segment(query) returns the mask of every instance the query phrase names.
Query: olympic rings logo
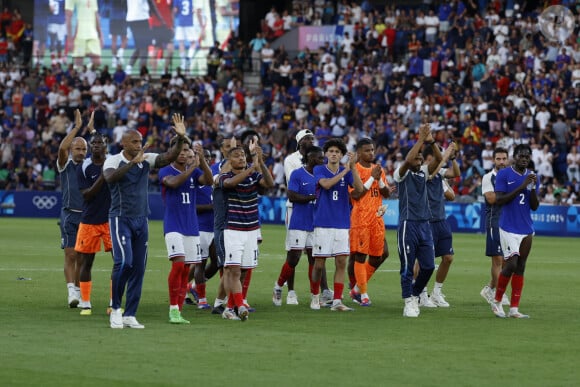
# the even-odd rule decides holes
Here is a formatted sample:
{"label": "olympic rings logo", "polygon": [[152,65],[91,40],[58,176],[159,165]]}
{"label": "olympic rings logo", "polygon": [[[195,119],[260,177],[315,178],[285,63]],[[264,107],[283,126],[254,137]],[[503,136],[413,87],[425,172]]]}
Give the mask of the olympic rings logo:
{"label": "olympic rings logo", "polygon": [[46,209],[47,210],[52,209],[58,202],[58,200],[56,196],[35,196],[32,198],[32,202],[38,209],[42,210]]}

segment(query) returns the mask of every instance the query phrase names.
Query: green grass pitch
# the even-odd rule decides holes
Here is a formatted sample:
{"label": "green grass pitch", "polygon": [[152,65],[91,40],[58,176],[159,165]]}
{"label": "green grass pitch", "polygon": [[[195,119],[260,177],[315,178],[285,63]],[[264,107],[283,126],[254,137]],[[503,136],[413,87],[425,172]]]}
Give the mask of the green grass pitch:
{"label": "green grass pitch", "polygon": [[[168,324],[167,262],[160,221],[150,223],[150,254],[138,319],[147,327],[143,330],[110,330],[105,312],[108,300],[111,257],[103,253],[97,255],[93,271],[93,316],[81,317],[78,310],[66,308],[66,289],[62,272],[63,254],[59,247],[59,231],[55,220],[0,218],[0,381],[3,386],[35,385],[50,386],[228,386],[378,386],[383,385],[452,386],[577,386],[580,379],[577,354],[580,342],[578,288],[580,270],[579,239],[535,237],[520,309],[531,316],[530,320],[496,319],[478,292],[489,278],[489,259],[483,256],[485,241],[482,234],[455,234],[455,260],[444,288],[451,309],[422,310],[419,319],[402,318],[395,230],[386,231],[392,255],[371,280],[368,290],[374,304],[369,308],[356,307],[354,313],[335,313],[326,309],[310,311],[305,259],[297,268],[296,287],[301,305],[274,307],[271,301],[272,286],[279,273],[283,258],[284,226],[264,226],[259,267],[254,274],[249,297],[250,302],[257,310],[245,323],[230,321],[186,305],[183,315],[193,323],[187,327]],[[217,283],[215,278],[208,283],[208,299],[213,302]],[[328,267],[331,274],[334,263],[330,261]]]}

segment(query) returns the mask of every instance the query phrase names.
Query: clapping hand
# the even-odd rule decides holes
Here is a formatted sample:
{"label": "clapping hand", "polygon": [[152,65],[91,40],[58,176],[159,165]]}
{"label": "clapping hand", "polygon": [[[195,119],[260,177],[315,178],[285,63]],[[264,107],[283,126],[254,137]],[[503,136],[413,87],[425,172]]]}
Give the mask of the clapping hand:
{"label": "clapping hand", "polygon": [[349,169],[353,169],[355,166],[357,161],[357,157],[355,153],[351,152],[347,152],[346,157],[347,155],[348,161],[346,164],[346,168]]}
{"label": "clapping hand", "polygon": [[428,141],[428,138],[431,134],[430,129],[430,125],[428,124],[424,124],[420,126],[419,131],[419,140],[426,141]]}
{"label": "clapping hand", "polygon": [[145,153],[148,148],[149,148],[149,144],[146,144],[139,152],[131,161],[134,164],[138,164],[143,162],[145,158]]}
{"label": "clapping hand", "polygon": [[374,179],[375,181],[379,181],[380,177],[381,179],[382,171],[382,167],[378,164],[374,166],[371,171],[371,175]]}
{"label": "clapping hand", "polygon": [[453,142],[452,142],[445,151],[443,155],[443,159],[446,161],[454,158],[454,157],[456,150],[456,144]]}
{"label": "clapping hand", "polygon": [[87,124],[87,128],[88,132],[92,134],[95,132],[94,125],[94,109],[90,116],[89,122]]}

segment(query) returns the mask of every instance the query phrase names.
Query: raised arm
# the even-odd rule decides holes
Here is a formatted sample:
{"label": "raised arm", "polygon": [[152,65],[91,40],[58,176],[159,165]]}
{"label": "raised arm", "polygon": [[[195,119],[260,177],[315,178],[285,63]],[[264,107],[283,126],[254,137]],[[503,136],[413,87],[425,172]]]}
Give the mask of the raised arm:
{"label": "raised arm", "polygon": [[183,144],[186,140],[185,136],[186,130],[183,116],[179,114],[174,114],[172,119],[174,124],[173,128],[176,133],[178,137],[177,143],[166,152],[159,154],[156,159],[154,167],[156,168],[160,168],[167,165],[176,160],[180,153],[182,148]]}
{"label": "raised arm", "polygon": [[75,121],[74,126],[64,138],[61,142],[59,146],[57,160],[58,169],[61,170],[65,166],[68,159],[71,146],[73,141],[82,125],[82,120],[80,111],[77,109],[75,112]]}
{"label": "raised arm", "polygon": [[263,158],[263,153],[261,148],[256,137],[250,140],[249,147],[250,153],[252,157],[253,163],[256,167],[256,170],[260,172],[263,177],[259,183],[261,187],[266,188],[270,188],[274,187],[274,181],[269,169],[265,164]]}
{"label": "raised arm", "polygon": [[213,175],[211,169],[206,160],[204,156],[204,152],[203,148],[200,144],[196,144],[193,148],[194,153],[198,156],[199,162],[199,168],[203,171],[203,175],[199,177],[198,182],[203,185],[211,185],[213,182]]}
{"label": "raised arm", "polygon": [[413,146],[407,154],[403,163],[399,168],[399,176],[404,176],[410,168],[412,164],[421,151],[421,149],[426,139],[430,134],[430,126],[427,124],[422,124],[419,130],[419,134],[417,142]]}

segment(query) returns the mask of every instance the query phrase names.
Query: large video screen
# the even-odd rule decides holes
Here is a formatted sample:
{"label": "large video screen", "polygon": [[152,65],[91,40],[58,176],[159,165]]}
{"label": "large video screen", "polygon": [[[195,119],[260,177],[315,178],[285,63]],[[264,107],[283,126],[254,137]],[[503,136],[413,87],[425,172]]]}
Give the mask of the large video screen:
{"label": "large video screen", "polygon": [[[217,41],[222,50],[226,50],[230,41],[238,35],[239,21],[239,0],[35,0],[34,15],[35,42],[33,52],[33,63],[48,67],[55,63],[72,63],[81,64],[100,63],[101,68],[107,64],[112,71],[120,64],[126,70],[136,50],[136,60],[130,68],[132,75],[138,75],[141,64],[146,65],[151,74],[164,73],[166,65],[172,72],[179,66],[186,74],[203,75],[207,73],[208,51]],[[101,32],[102,42],[99,36],[99,27]]]}

